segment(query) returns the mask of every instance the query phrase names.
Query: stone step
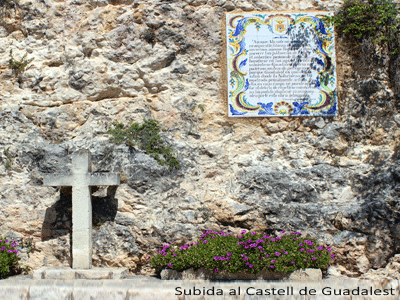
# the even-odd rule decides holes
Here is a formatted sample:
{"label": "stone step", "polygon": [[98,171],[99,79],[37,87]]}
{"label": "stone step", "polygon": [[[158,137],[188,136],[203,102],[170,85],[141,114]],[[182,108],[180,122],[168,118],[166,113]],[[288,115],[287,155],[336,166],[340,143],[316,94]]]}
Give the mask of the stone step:
{"label": "stone step", "polygon": [[66,280],[71,279],[122,279],[127,277],[129,273],[128,268],[102,268],[80,269],[73,269],[69,267],[43,267],[39,269],[33,271],[33,279],[62,279]]}
{"label": "stone step", "polygon": [[[153,277],[137,276],[126,279],[91,280],[80,279],[68,280],[33,279],[28,277],[19,277],[0,280],[0,299],[49,300],[93,299],[100,300],[104,299],[121,300],[145,300],[212,299],[247,299],[251,300],[266,299],[296,299],[300,300],[313,299],[323,300],[334,299],[370,299],[395,300],[400,299],[399,292],[399,280],[375,281],[336,277],[315,282],[279,281],[246,281],[216,282],[201,280],[160,280]],[[337,295],[340,291],[341,295]]]}

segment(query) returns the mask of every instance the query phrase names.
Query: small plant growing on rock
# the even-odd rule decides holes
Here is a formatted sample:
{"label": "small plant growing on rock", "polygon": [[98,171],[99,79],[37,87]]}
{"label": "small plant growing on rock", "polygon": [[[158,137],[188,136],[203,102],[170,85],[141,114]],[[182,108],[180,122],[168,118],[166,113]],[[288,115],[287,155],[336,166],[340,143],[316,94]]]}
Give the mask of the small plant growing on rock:
{"label": "small plant growing on rock", "polygon": [[197,269],[204,268],[218,272],[235,273],[243,271],[247,273],[257,273],[263,270],[269,270],[272,272],[290,272],[304,268],[319,268],[325,271],[334,259],[333,255],[330,248],[318,245],[315,240],[302,237],[300,232],[290,232],[286,234],[282,231],[282,235],[274,237],[264,233],[248,232],[244,231],[239,235],[215,231],[204,231],[196,243],[185,244],[179,248],[173,248],[170,244],[164,245],[157,255],[150,260],[151,264],[159,270],[166,268],[182,271],[191,268]]}
{"label": "small plant growing on rock", "polygon": [[161,128],[157,120],[150,119],[144,121],[143,124],[133,123],[128,127],[121,123],[116,123],[112,129],[109,129],[108,133],[112,135],[111,141],[117,144],[121,144],[123,143],[131,147],[131,146],[138,145],[140,149],[144,150],[145,153],[153,157],[161,165],[168,165],[170,170],[179,168],[179,163],[177,159],[174,155],[170,146],[166,146],[159,134]]}
{"label": "small plant growing on rock", "polygon": [[32,62],[34,59],[35,58],[27,59],[27,53],[19,60],[14,59],[12,52],[12,48],[10,51],[10,54],[9,65],[12,70],[15,77],[17,77],[25,71],[28,64]]}
{"label": "small plant growing on rock", "polygon": [[7,169],[11,169],[12,165],[12,161],[11,156],[9,152],[9,148],[3,150],[3,154],[6,156],[5,167]]}
{"label": "small plant growing on rock", "polygon": [[21,259],[17,256],[18,250],[15,249],[18,243],[9,240],[5,238],[0,238],[0,279],[3,279],[13,275],[19,274],[23,271],[19,265],[18,261]]}
{"label": "small plant growing on rock", "polygon": [[19,5],[19,1],[17,0],[0,0],[0,7],[2,7],[2,10],[3,14],[8,10],[13,8],[15,13],[16,13],[16,10]]}

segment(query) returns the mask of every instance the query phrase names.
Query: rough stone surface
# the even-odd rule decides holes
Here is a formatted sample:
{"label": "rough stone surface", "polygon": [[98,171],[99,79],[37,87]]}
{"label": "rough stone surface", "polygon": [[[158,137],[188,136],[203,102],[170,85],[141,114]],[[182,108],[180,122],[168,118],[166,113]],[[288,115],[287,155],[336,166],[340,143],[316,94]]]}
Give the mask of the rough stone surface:
{"label": "rough stone surface", "polygon": [[371,269],[360,277],[360,278],[373,280],[378,280],[383,278],[392,279],[400,279],[400,254],[396,254],[395,256],[389,259],[389,263],[383,268],[377,269]]}
{"label": "rough stone surface", "polygon": [[296,281],[309,282],[322,280],[322,273],[320,269],[315,269],[307,268],[305,269],[297,270],[295,271],[291,274],[290,275],[288,279],[294,281]]}
{"label": "rough stone surface", "polygon": [[[388,60],[378,52],[373,60],[353,58],[349,53],[350,47],[342,37],[337,39],[337,60],[339,116],[332,118],[268,118],[235,119],[227,117],[226,97],[223,92],[225,71],[223,21],[225,11],[336,10],[343,1],[282,1],[234,0],[138,1],[78,0],[62,1],[20,0],[21,8],[2,17],[0,29],[0,234],[19,241],[23,263],[35,269],[45,266],[69,266],[71,262],[71,190],[43,187],[44,174],[71,172],[70,154],[79,149],[86,149],[92,152],[94,172],[117,172],[121,174],[121,183],[112,201],[109,189],[102,188],[92,191],[93,211],[93,265],[107,267],[127,267],[131,272],[151,274],[155,272],[145,259],[166,241],[181,244],[192,241],[204,230],[218,229],[238,233],[243,229],[264,231],[270,233],[280,230],[299,230],[331,247],[337,258],[335,264],[340,275],[359,276],[371,270],[384,268],[399,249],[400,124],[398,110],[399,85],[390,83],[390,78],[399,79],[399,71],[390,69]],[[174,150],[181,165],[179,170],[170,171],[138,148],[112,144],[106,131],[116,122],[140,122],[146,118],[156,118],[163,128],[162,137]],[[16,59],[35,58],[20,75],[16,76],[9,67],[10,49]]]}

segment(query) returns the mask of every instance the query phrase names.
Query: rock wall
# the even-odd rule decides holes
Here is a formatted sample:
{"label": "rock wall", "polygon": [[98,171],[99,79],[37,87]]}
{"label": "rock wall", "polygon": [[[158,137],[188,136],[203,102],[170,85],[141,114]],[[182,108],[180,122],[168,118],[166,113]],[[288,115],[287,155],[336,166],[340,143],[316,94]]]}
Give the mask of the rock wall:
{"label": "rock wall", "polygon": [[[93,159],[93,170],[119,172],[122,181],[116,192],[106,188],[93,190],[94,266],[127,266],[133,272],[151,273],[151,269],[145,260],[164,242],[183,243],[194,239],[204,230],[217,229],[235,232],[245,229],[272,232],[279,230],[299,230],[331,246],[337,255],[336,266],[339,273],[356,276],[386,265],[400,248],[399,201],[400,161],[398,99],[394,96],[398,88],[390,73],[385,53],[377,54],[369,60],[367,55],[350,55],[350,46],[343,38],[337,38],[337,61],[340,116],[325,118],[228,118],[223,72],[225,64],[223,30],[225,11],[336,10],[342,1],[179,0],[80,0],[58,1],[21,0],[19,9],[3,10],[0,31],[0,233],[21,241],[24,263],[33,267],[70,264],[71,190],[43,187],[44,173],[69,172],[71,153],[79,149],[90,149]],[[171,171],[138,148],[112,144],[106,131],[116,122],[140,122],[149,118],[158,119],[163,129],[162,137],[174,150],[181,165],[180,169]],[[10,49],[15,59],[35,58],[20,75],[9,68]]]}

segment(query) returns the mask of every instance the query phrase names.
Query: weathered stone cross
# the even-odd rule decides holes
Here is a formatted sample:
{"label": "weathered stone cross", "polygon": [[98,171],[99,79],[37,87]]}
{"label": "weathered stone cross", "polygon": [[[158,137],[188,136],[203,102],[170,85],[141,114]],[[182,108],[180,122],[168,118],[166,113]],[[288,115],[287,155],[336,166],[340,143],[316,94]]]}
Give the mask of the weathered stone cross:
{"label": "weathered stone cross", "polygon": [[91,163],[90,152],[86,150],[81,150],[72,154],[72,174],[53,174],[44,176],[44,186],[72,186],[72,269],[90,269],[92,265],[92,210],[90,186],[115,186],[120,184],[120,177],[118,173],[113,173],[91,174]]}

